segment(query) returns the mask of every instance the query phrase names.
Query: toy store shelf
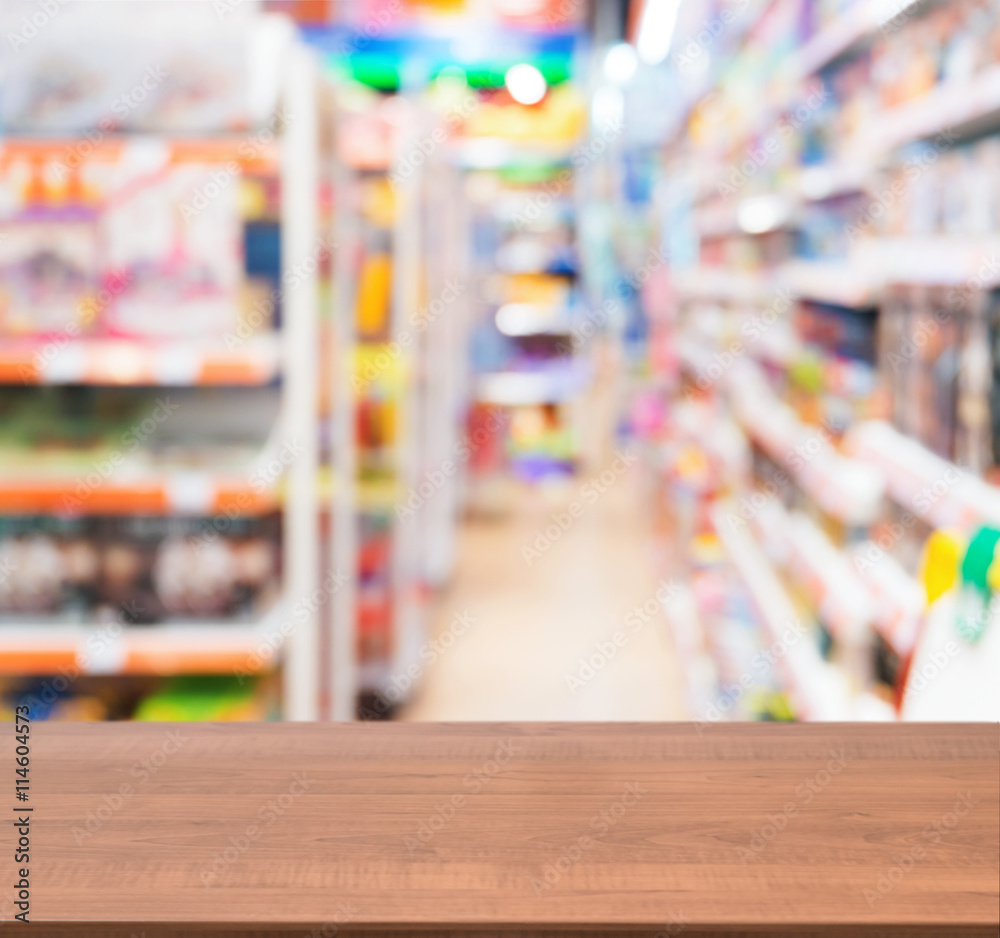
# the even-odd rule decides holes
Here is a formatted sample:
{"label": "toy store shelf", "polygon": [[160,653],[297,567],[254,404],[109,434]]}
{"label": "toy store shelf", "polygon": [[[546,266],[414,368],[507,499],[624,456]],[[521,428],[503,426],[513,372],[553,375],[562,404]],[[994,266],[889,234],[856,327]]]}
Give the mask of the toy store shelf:
{"label": "toy store shelf", "polygon": [[[280,144],[276,139],[264,140],[259,136],[232,134],[183,138],[151,133],[104,134],[102,140],[87,143],[86,160],[117,161],[134,154],[147,165],[162,163],[192,163],[225,164],[235,161],[243,172],[272,175],[278,172],[280,160]],[[80,138],[13,137],[0,142],[0,166],[7,159],[27,156],[57,160],[66,160],[75,155],[79,161]]]}
{"label": "toy store shelf", "polygon": [[880,114],[877,124],[850,144],[851,152],[864,153],[880,152],[887,153],[906,144],[946,133],[949,144],[953,136],[963,137],[1000,127],[1000,66],[995,65],[964,81],[954,81],[941,84],[924,96]]}
{"label": "toy store shelf", "polygon": [[1000,267],[995,259],[1000,255],[1000,239],[993,237],[965,237],[955,236],[901,237],[880,237],[865,242],[862,249],[881,272],[881,279],[886,284],[958,285],[974,282],[977,288],[987,288],[1000,285]]}
{"label": "toy store shelf", "polygon": [[477,377],[475,397],[479,402],[510,406],[565,402],[577,395],[587,382],[587,370],[579,364],[537,371],[518,371],[483,373]]}
{"label": "toy store shelf", "polygon": [[718,268],[702,266],[685,270],[677,270],[674,275],[674,285],[679,292],[688,296],[698,298],[753,302],[770,298],[772,294],[768,280],[760,275],[735,272],[723,267]]}
{"label": "toy store shelf", "polygon": [[899,563],[876,543],[870,541],[856,547],[851,558],[874,603],[874,628],[900,657],[908,657],[915,647],[926,602],[925,592],[919,583],[905,571]]}
{"label": "toy store shelf", "polygon": [[853,161],[848,163],[832,162],[804,167],[793,178],[789,185],[794,198],[807,202],[820,201],[846,194],[867,191],[872,184],[873,178],[872,168],[863,162]]}
{"label": "toy store shelf", "polygon": [[864,239],[850,258],[834,262],[799,260],[791,261],[781,267],[779,280],[797,297],[857,309],[875,307],[882,301],[886,287],[892,284],[957,285],[974,282],[978,288],[1000,285],[1000,269],[994,260],[1000,253],[1000,239],[987,237],[923,237],[881,237]]}
{"label": "toy store shelf", "polygon": [[853,455],[874,465],[886,476],[888,495],[897,503],[935,528],[966,530],[985,524],[1000,525],[1000,490],[933,453],[914,439],[901,433],[884,421],[867,421],[854,428],[848,437],[847,443]]}
{"label": "toy store shelf", "polygon": [[698,719],[709,712],[718,697],[715,665],[710,655],[705,653],[703,631],[698,612],[697,600],[689,585],[683,583],[675,594],[668,598],[664,605],[665,617],[674,648],[680,660],[680,670],[684,679],[686,700],[692,719]]}
{"label": "toy store shelf", "polygon": [[213,473],[194,471],[181,471],[154,477],[136,478],[126,481],[102,475],[95,470],[89,474],[83,471],[75,475],[47,479],[37,475],[31,478],[0,476],[0,514],[61,514],[118,515],[148,514],[153,515],[211,515],[232,512],[245,516],[261,515],[277,509],[281,500],[280,488],[254,486],[247,476],[225,478]]}
{"label": "toy store shelf", "polygon": [[796,84],[804,81],[827,65],[861,47],[884,24],[903,12],[909,4],[904,0],[873,0],[852,5],[802,46],[795,56],[790,70]]}
{"label": "toy store shelf", "polygon": [[875,616],[873,605],[865,587],[849,558],[837,548],[811,519],[796,511],[787,517],[788,568],[791,575],[803,589],[825,625],[837,640],[852,645],[864,643]]}
{"label": "toy store shelf", "polygon": [[875,615],[875,609],[867,590],[853,566],[851,557],[840,551],[809,517],[800,512],[789,513],[777,499],[771,498],[757,510],[753,520],[753,527],[770,554],[798,585],[812,608],[834,637],[849,644],[864,643]]}
{"label": "toy store shelf", "polygon": [[782,266],[779,279],[784,287],[800,298],[813,300],[851,308],[863,308],[877,306],[881,294],[883,279],[872,270],[870,265],[847,260],[834,262],[820,261],[796,260]]}
{"label": "toy store shelf", "polygon": [[742,367],[732,369],[728,382],[730,403],[737,420],[751,438],[760,445],[775,463],[784,468],[806,494],[828,514],[849,525],[870,524],[878,515],[886,485],[878,468],[861,461],[843,456],[831,444],[824,429],[803,424],[789,406],[775,397],[753,366],[744,362]]}
{"label": "toy store shelf", "polygon": [[280,337],[276,334],[253,336],[233,343],[165,340],[156,342],[121,339],[45,339],[30,340],[0,339],[0,384],[75,384],[153,386],[233,385],[261,385],[273,381],[280,371]]}
{"label": "toy store shelf", "polygon": [[273,666],[279,658],[278,650],[289,629],[287,623],[281,623],[280,605],[256,624],[210,622],[121,627],[116,624],[68,625],[40,620],[22,624],[0,625],[0,671],[5,674],[36,675],[78,670],[90,674],[135,674],[166,675],[200,673],[230,673],[237,669],[252,672]]}
{"label": "toy store shelf", "polygon": [[831,666],[822,660],[818,650],[806,636],[790,642],[786,638],[788,629],[799,622],[797,611],[767,558],[752,538],[726,520],[737,513],[734,505],[718,504],[711,513],[712,524],[731,561],[746,584],[770,641],[782,641],[787,647],[787,652],[780,660],[787,670],[793,698],[802,720],[846,720],[852,718],[848,690],[842,676]]}

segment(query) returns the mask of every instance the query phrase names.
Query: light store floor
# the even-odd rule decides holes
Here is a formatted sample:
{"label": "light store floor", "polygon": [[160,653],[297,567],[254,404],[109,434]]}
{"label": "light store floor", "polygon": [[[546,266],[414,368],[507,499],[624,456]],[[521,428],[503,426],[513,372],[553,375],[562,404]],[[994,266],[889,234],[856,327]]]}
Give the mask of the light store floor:
{"label": "light store floor", "polygon": [[[639,496],[638,468],[619,466],[588,472],[555,492],[525,488],[517,491],[512,510],[500,518],[469,521],[461,531],[456,575],[438,604],[421,690],[401,718],[430,721],[469,720],[686,720],[681,698],[681,680],[662,615],[634,615],[634,609],[652,603],[660,584],[656,575],[650,527]],[[563,532],[553,520],[555,514],[565,523],[574,502],[578,512]]]}

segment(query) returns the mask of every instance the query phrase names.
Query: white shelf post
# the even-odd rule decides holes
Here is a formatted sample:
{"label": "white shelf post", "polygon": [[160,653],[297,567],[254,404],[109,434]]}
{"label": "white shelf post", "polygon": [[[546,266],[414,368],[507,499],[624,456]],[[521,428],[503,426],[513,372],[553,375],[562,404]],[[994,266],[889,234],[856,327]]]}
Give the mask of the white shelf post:
{"label": "white shelf post", "polygon": [[297,456],[290,462],[284,518],[284,580],[289,612],[295,609],[294,628],[286,641],[283,674],[283,712],[285,719],[296,721],[317,720],[319,711],[319,612],[317,605],[319,582],[319,537],[317,483],[318,462],[318,278],[320,255],[318,209],[317,69],[312,51],[296,44],[289,56],[284,94],[291,107],[282,147],[281,181],[282,191],[282,258],[285,424]]}

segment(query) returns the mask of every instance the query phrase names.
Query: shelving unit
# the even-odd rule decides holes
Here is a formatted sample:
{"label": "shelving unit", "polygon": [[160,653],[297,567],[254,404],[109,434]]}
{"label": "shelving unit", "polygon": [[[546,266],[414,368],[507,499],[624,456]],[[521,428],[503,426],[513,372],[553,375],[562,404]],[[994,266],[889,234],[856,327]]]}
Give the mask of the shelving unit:
{"label": "shelving unit", "polygon": [[[671,302],[653,315],[669,337],[675,370],[656,376],[666,394],[665,485],[682,507],[674,510],[680,557],[720,541],[754,599],[763,634],[795,609],[807,613],[827,634],[824,667],[837,674],[843,691],[817,680],[829,712],[881,718],[903,712],[908,671],[927,661],[930,622],[966,588],[957,569],[952,592],[940,599],[925,588],[928,541],[938,531],[966,546],[981,527],[1000,525],[997,489],[978,472],[997,461],[987,453],[989,369],[996,303],[999,218],[992,187],[1000,177],[992,134],[1000,130],[999,72],[985,51],[1000,22],[973,4],[951,16],[940,3],[856,3],[824,22],[819,4],[780,0],[750,6],[750,22],[720,38],[696,92],[677,109],[682,123],[664,142],[660,226],[671,253]],[[936,85],[906,88],[891,66],[921,29],[923,57],[936,55]],[[925,384],[934,367],[924,348],[951,348],[962,368],[952,387],[933,391]],[[680,20],[673,48],[683,51],[688,37],[717,12],[711,3],[690,4]],[[705,434],[728,442],[710,451],[692,436],[688,408],[698,408]],[[825,708],[792,681],[799,717]],[[907,416],[926,437],[913,439],[887,421]],[[946,406],[956,427],[923,429]],[[931,48],[949,30],[964,30],[945,51]],[[965,657],[996,654],[985,640]],[[967,450],[975,469],[957,468]],[[743,444],[732,441],[733,424],[742,431]],[[968,189],[958,190],[967,166]]]}
{"label": "shelving unit", "polygon": [[[77,457],[29,473],[15,468],[0,476],[0,511],[10,523],[31,515],[63,525],[116,519],[132,527],[156,518],[157,530],[175,530],[173,577],[181,576],[181,557],[246,519],[280,516],[280,589],[264,608],[235,616],[161,615],[147,622],[114,613],[114,601],[58,612],[5,610],[0,625],[0,673],[42,679],[44,688],[60,677],[70,684],[79,676],[171,678],[179,676],[280,674],[282,717],[293,720],[314,720],[319,712],[319,609],[309,601],[319,586],[316,412],[316,268],[317,220],[317,74],[311,51],[293,41],[282,48],[275,101],[294,102],[295,118],[276,139],[272,128],[265,144],[255,128],[213,135],[177,131],[105,134],[74,171],[80,196],[89,199],[87,166],[143,157],[156,174],[158,166],[202,167],[207,180],[213,170],[236,189],[245,175],[267,177],[280,186],[281,265],[266,301],[281,310],[277,328],[206,337],[208,328],[194,335],[98,333],[91,321],[55,333],[24,336],[5,331],[0,341],[0,375],[6,398],[43,385],[67,386],[65,401],[79,400],[88,385],[97,396],[112,387],[122,402],[158,388],[181,391],[188,415],[211,415],[197,397],[200,389],[219,388],[241,415],[234,423],[251,424],[264,396],[276,395],[276,406],[260,410],[260,420],[274,419],[260,438],[257,451],[235,460],[168,458],[150,448],[151,432],[133,430],[134,447],[123,436],[117,448],[95,450],[92,463]],[[0,164],[10,181],[26,160],[34,166],[78,151],[74,136],[59,140],[7,135],[0,150]],[[150,272],[138,265],[123,280],[128,287],[144,285]],[[157,321],[165,326],[179,310],[163,306]],[[240,411],[240,389],[258,390]],[[166,561],[156,547],[162,585]],[[87,218],[100,218],[100,209],[87,209]],[[247,34],[233,30],[236,43]]]}

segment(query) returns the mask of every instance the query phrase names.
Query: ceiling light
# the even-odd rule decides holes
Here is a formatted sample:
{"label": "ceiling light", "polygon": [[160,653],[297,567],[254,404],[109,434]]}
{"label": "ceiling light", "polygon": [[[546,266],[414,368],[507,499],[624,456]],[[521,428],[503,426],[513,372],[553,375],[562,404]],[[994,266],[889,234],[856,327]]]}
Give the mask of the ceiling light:
{"label": "ceiling light", "polygon": [[526,105],[532,105],[538,103],[546,95],[547,85],[544,77],[538,69],[529,64],[519,64],[510,68],[505,75],[505,84],[512,97],[519,103]]}
{"label": "ceiling light", "polygon": [[637,56],[634,47],[627,43],[620,43],[611,47],[606,54],[603,68],[605,77],[614,84],[624,85],[632,78],[635,73],[637,65]]}
{"label": "ceiling light", "polygon": [[669,53],[680,7],[682,0],[646,0],[641,16],[637,42],[638,57],[645,63],[653,65],[661,63]]}
{"label": "ceiling light", "polygon": [[512,337],[533,335],[543,331],[550,323],[552,318],[549,312],[532,304],[520,303],[509,303],[500,307],[495,316],[495,322],[498,329],[502,334]]}
{"label": "ceiling light", "polygon": [[740,229],[749,234],[762,234],[775,230],[788,221],[790,214],[787,203],[779,197],[773,196],[763,196],[745,199],[739,206],[737,218]]}

